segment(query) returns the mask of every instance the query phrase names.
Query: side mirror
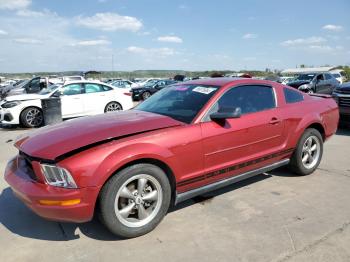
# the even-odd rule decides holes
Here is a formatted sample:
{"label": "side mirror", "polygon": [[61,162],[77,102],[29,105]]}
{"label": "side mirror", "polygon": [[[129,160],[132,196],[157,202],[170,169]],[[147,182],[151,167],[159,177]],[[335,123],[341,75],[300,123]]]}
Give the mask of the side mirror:
{"label": "side mirror", "polygon": [[236,108],[224,108],[219,111],[220,112],[212,113],[210,116],[211,119],[215,121],[226,120],[224,119],[235,118],[240,118],[242,113],[241,110],[242,109],[238,107]]}

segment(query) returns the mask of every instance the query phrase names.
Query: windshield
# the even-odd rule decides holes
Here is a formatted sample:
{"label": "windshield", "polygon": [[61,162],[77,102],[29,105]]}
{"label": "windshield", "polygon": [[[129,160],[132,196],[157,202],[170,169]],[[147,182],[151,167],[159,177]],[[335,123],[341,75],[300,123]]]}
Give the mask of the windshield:
{"label": "windshield", "polygon": [[187,123],[191,123],[196,116],[203,107],[208,101],[216,92],[219,88],[219,86],[196,85],[192,85],[179,85],[171,86],[167,87],[156,93],[142,103],[138,105],[135,109],[144,111],[163,115],[168,116],[179,121]]}
{"label": "windshield", "polygon": [[30,80],[25,80],[20,83],[21,84],[16,85],[16,88],[20,88],[26,85]]}
{"label": "windshield", "polygon": [[305,81],[310,81],[314,78],[315,74],[303,74],[299,75],[296,79],[296,80],[300,80],[302,81],[307,80]]}
{"label": "windshield", "polygon": [[51,93],[55,91],[57,88],[61,86],[62,85],[56,84],[55,84],[41,90],[38,94],[42,95],[46,95]]}

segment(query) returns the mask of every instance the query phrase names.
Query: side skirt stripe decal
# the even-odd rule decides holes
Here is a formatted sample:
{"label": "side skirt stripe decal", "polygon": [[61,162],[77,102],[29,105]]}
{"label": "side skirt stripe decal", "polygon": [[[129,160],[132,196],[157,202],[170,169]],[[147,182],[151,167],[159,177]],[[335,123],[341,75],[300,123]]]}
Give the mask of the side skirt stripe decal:
{"label": "side skirt stripe decal", "polygon": [[177,185],[178,187],[186,185],[204,180],[208,178],[214,177],[223,174],[236,170],[255,164],[274,158],[280,156],[291,153],[294,151],[294,147],[289,149],[285,150],[269,155],[259,158],[246,162],[235,165],[219,170],[208,173],[204,175],[199,176],[185,180],[178,182]]}

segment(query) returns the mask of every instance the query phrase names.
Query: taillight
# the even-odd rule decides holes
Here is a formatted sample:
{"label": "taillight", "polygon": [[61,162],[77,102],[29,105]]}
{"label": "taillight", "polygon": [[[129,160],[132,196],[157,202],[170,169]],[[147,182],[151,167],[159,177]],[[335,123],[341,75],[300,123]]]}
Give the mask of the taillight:
{"label": "taillight", "polygon": [[129,92],[125,93],[123,94],[129,96],[133,95]]}

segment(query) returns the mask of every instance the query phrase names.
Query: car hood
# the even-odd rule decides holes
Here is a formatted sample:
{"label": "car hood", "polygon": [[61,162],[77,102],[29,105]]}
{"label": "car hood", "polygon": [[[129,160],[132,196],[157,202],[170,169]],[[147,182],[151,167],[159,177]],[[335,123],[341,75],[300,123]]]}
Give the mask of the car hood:
{"label": "car hood", "polygon": [[288,82],[287,85],[293,87],[297,88],[301,86],[301,85],[308,84],[312,81],[303,80],[300,80],[296,81]]}
{"label": "car hood", "polygon": [[6,98],[7,101],[24,101],[29,100],[42,99],[48,97],[47,95],[33,94],[22,94],[20,95],[11,95],[7,97]]}
{"label": "car hood", "polygon": [[49,160],[57,160],[58,157],[79,149],[88,147],[101,142],[108,141],[122,137],[174,126],[184,125],[185,124],[166,116],[156,114],[137,110],[129,110],[131,111],[117,112],[104,114],[88,117],[84,117],[66,121],[56,125],[41,128],[24,137],[18,139],[15,144],[18,149],[29,156]]}

